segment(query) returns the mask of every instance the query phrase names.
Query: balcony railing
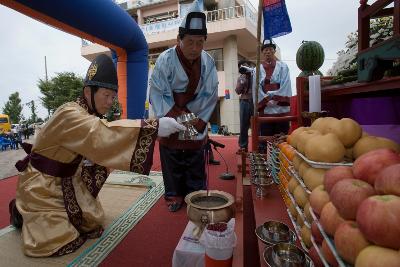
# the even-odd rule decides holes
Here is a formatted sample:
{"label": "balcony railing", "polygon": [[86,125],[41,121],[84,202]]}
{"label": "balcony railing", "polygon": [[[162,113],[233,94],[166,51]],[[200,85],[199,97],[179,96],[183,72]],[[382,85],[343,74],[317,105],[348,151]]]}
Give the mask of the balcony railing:
{"label": "balcony railing", "polygon": [[[257,12],[249,0],[246,0],[244,5],[231,7],[215,10],[204,12],[206,13],[207,23],[209,23],[245,17],[248,21],[254,25],[257,25]],[[152,35],[177,29],[181,25],[183,18],[181,17],[166,20],[152,23],[139,25],[145,35]],[[90,45],[90,41],[82,40],[82,47]]]}
{"label": "balcony railing", "polygon": [[[246,5],[237,6],[231,7],[215,10],[204,12],[206,13],[207,23],[239,18],[244,17],[250,22],[255,25],[257,21],[257,15],[255,10],[250,3],[246,1]],[[183,19],[182,16],[178,18],[147,24],[139,25],[145,35],[151,35],[159,33],[177,29],[180,25]]]}

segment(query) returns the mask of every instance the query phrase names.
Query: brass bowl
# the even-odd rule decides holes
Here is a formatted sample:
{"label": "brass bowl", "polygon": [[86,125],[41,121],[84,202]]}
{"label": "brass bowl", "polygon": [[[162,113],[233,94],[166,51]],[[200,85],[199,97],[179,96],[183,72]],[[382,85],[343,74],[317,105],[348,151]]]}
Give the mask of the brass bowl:
{"label": "brass bowl", "polygon": [[185,197],[185,201],[187,204],[187,213],[189,220],[193,222],[196,226],[192,233],[195,237],[199,237],[203,231],[205,226],[210,223],[227,222],[234,217],[234,199],[232,195],[226,192],[215,190],[209,190],[207,195],[207,190],[199,190],[201,191],[196,191],[189,194]]}
{"label": "brass bowl", "polygon": [[[264,224],[261,224],[263,225],[259,225],[255,230],[255,233],[258,238],[259,239],[265,244],[269,246],[271,246],[281,242],[271,239],[265,235],[266,232],[264,228]],[[295,243],[297,239],[295,232],[292,230],[290,230],[289,233],[290,239],[286,242],[291,243]],[[272,251],[272,247],[271,247],[271,251]],[[271,257],[272,259],[272,256]]]}
{"label": "brass bowl", "polygon": [[268,238],[270,240],[272,240],[277,243],[282,242],[289,242],[291,237],[291,232],[289,227],[285,224],[281,222],[277,221],[268,221],[263,224],[262,232],[263,231],[264,236]]}
{"label": "brass bowl", "polygon": [[299,248],[295,245],[290,243],[279,243],[272,246],[272,257],[273,261],[277,266],[288,267],[301,267],[305,266],[306,262],[306,256],[304,252]]}

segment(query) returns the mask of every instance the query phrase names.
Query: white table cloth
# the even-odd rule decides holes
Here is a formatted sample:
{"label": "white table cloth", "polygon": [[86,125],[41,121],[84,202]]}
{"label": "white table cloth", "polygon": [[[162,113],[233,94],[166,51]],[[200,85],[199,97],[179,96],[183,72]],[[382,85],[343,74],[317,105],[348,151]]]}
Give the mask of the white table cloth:
{"label": "white table cloth", "polygon": [[195,226],[191,221],[189,221],[175,249],[172,260],[172,267],[204,267],[204,261],[205,249],[199,242],[187,241],[195,238],[192,233]]}

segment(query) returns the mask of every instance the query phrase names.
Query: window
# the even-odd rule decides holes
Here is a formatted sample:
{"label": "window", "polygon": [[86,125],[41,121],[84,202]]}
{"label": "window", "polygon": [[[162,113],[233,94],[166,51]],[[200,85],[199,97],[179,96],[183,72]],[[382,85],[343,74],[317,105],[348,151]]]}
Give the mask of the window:
{"label": "window", "polygon": [[170,11],[163,13],[155,15],[152,15],[144,18],[144,23],[147,24],[153,23],[161,21],[163,21],[171,19],[178,17],[178,11],[176,10],[174,11]]}
{"label": "window", "polygon": [[221,47],[220,49],[216,49],[208,50],[207,51],[211,56],[214,59],[217,71],[224,71],[224,65],[223,54],[223,50]]}

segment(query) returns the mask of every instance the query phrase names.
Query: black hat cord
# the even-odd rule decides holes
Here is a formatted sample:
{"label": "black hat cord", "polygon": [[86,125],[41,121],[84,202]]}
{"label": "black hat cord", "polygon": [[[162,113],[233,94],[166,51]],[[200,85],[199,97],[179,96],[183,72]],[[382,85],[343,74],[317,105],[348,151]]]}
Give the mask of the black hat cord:
{"label": "black hat cord", "polygon": [[96,116],[102,118],[103,115],[99,114],[95,106],[95,101],[94,96],[95,92],[94,88],[90,87],[91,93],[91,106],[93,107],[91,107],[93,111]]}

